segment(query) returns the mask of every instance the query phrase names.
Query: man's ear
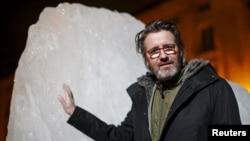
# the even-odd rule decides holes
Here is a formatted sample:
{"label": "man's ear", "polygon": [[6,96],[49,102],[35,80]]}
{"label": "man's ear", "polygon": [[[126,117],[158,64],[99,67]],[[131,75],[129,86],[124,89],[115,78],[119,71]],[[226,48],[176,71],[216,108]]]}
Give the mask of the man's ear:
{"label": "man's ear", "polygon": [[144,61],[147,68],[150,70],[149,62],[145,59]]}
{"label": "man's ear", "polygon": [[182,60],[182,65],[185,63],[186,59],[186,53],[183,49],[180,53],[180,58],[182,59],[181,62]]}

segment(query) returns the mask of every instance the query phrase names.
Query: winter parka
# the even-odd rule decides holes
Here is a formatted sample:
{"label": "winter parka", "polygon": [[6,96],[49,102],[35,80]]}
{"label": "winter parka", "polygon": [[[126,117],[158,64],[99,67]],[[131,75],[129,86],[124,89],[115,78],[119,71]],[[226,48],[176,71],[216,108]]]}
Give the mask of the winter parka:
{"label": "winter parka", "polygon": [[[183,84],[178,93],[172,105],[165,123],[160,139],[160,141],[206,141],[208,134],[208,125],[222,125],[241,124],[237,102],[232,89],[225,79],[219,77],[211,66],[208,61],[200,60],[192,60],[186,65],[183,77]],[[67,122],[85,134],[97,141],[151,141],[150,128],[150,100],[152,97],[153,90],[156,82],[152,74],[147,73],[147,74],[139,78],[138,81],[130,86],[127,91],[132,101],[132,106],[125,119],[119,126],[109,125],[87,111],[77,106],[74,112]]]}

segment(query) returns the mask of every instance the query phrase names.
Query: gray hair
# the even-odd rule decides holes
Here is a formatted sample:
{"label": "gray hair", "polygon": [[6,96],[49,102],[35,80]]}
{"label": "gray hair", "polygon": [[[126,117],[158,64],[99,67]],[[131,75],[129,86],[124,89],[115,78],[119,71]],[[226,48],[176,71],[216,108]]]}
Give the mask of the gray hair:
{"label": "gray hair", "polygon": [[136,34],[135,38],[136,46],[136,50],[137,52],[142,54],[145,59],[146,55],[146,52],[144,44],[145,39],[149,33],[151,33],[158,32],[162,30],[169,31],[173,34],[175,38],[175,42],[182,54],[181,53],[181,58],[183,62],[181,63],[184,63],[185,59],[185,53],[186,55],[184,48],[185,46],[182,39],[181,38],[181,34],[176,25],[175,22],[165,19],[158,19],[160,20],[156,20],[144,26],[146,27],[143,30]]}

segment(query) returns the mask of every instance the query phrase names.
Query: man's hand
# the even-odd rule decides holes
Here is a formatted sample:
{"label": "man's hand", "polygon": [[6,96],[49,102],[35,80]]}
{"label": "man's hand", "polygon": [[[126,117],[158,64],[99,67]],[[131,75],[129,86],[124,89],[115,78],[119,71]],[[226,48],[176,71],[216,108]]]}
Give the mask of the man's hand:
{"label": "man's hand", "polygon": [[58,96],[58,98],[60,102],[63,107],[64,111],[69,115],[72,115],[74,111],[76,106],[75,107],[75,103],[74,100],[73,95],[68,85],[67,84],[63,84],[64,96],[64,97],[61,95]]}

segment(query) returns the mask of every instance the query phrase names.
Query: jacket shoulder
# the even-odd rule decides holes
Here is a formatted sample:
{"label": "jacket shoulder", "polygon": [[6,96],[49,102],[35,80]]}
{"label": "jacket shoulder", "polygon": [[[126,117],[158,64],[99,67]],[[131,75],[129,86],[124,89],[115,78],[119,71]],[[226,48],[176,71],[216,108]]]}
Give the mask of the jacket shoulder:
{"label": "jacket shoulder", "polygon": [[130,85],[127,89],[127,91],[129,95],[131,98],[136,96],[138,94],[142,92],[144,88],[141,86],[140,86],[138,82],[134,82],[134,83]]}

